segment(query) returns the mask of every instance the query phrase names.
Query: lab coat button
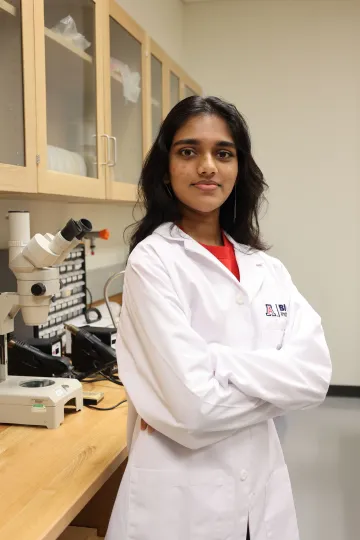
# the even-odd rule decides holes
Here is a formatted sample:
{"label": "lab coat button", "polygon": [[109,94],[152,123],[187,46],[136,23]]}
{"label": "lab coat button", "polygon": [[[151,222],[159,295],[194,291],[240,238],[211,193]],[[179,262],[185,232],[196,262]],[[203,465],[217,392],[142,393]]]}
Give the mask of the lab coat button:
{"label": "lab coat button", "polygon": [[240,477],[242,481],[245,481],[247,479],[248,475],[246,470],[242,470],[244,471],[241,471],[241,473]]}
{"label": "lab coat button", "polygon": [[239,294],[236,298],[236,302],[240,305],[244,304],[244,301],[242,295]]}

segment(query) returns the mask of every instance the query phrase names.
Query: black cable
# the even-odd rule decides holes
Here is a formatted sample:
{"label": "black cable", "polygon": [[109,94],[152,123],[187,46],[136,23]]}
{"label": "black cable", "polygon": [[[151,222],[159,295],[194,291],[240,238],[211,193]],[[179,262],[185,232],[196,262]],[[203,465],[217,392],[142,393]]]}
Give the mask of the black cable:
{"label": "black cable", "polygon": [[[88,372],[82,380],[83,383],[99,382],[105,380],[109,381],[116,385],[123,386],[123,384],[117,375],[107,375],[104,371],[104,369],[111,369],[111,373],[117,374],[118,370],[118,366],[110,366],[107,368],[103,366],[103,367],[96,371]],[[128,401],[125,399],[111,407],[103,408],[88,404],[84,404],[85,407],[95,410],[102,411],[109,411],[115,409]],[[82,376],[79,372],[77,376]],[[101,375],[101,377],[96,377],[96,375]],[[89,293],[91,297],[91,294],[89,289]],[[91,379],[87,377],[92,377]]]}
{"label": "black cable", "polygon": [[[103,368],[99,367],[93,368],[97,371],[87,372],[86,371],[86,375],[84,372],[79,372],[77,376],[82,377],[82,382],[95,382],[107,380],[106,379],[105,375],[112,377],[118,380],[120,380],[117,374],[117,366],[113,371],[111,366],[107,367],[101,367]],[[107,372],[110,371],[110,373]]]}
{"label": "black cable", "polygon": [[115,405],[111,407],[103,408],[91,405],[84,405],[87,407],[94,410],[103,411],[108,411],[116,409],[118,407],[124,403],[125,403],[127,402],[126,398]]}
{"label": "black cable", "polygon": [[[118,375],[118,369],[117,365],[107,368],[112,371],[109,373],[105,372],[104,368],[94,373],[88,373],[88,375],[81,379],[83,383],[89,383],[100,382],[105,380],[109,380],[117,384],[121,383],[122,384],[120,379]],[[81,378],[83,373],[77,373],[77,376]],[[97,374],[97,373],[101,374],[101,377],[93,376]]]}
{"label": "black cable", "polygon": [[109,380],[111,382],[120,386],[123,386],[123,383],[119,380],[121,379],[116,379],[116,378],[111,376],[107,376],[105,373],[101,372],[101,373],[105,379]]}
{"label": "black cable", "polygon": [[[84,313],[86,322],[89,324],[100,321],[102,318],[102,316],[98,308],[94,307],[92,307],[93,301],[93,299],[92,294],[90,290],[86,285],[86,291],[89,295],[90,299],[89,309],[87,306],[87,301],[85,297],[85,305],[86,303],[85,311]],[[92,321],[91,314],[95,314],[95,316],[93,320]]]}
{"label": "black cable", "polygon": [[114,362],[116,365],[116,359],[114,359],[102,366],[97,368],[95,367],[89,371],[87,372],[77,372],[77,375],[80,381],[81,380],[87,379],[90,377],[94,379],[96,375],[100,374],[104,377],[104,372],[115,367],[116,367],[117,370],[117,366],[114,366]]}
{"label": "black cable", "polygon": [[93,383],[102,382],[106,380],[106,378],[104,377],[98,377],[100,378],[96,378],[82,379],[81,382],[84,383]]}
{"label": "black cable", "polygon": [[[101,371],[99,372],[102,376],[103,377],[100,379],[93,379],[92,382],[98,382],[102,380],[107,380],[111,382],[120,386],[124,386],[123,385],[119,378],[118,381],[115,377],[106,375],[106,374]],[[88,404],[83,405],[91,409],[101,411],[108,411],[116,409],[118,407],[127,401],[126,398],[115,405],[111,407],[103,408]],[[91,380],[83,380],[82,382],[90,382],[92,381]]]}
{"label": "black cable", "polygon": [[86,292],[89,294],[90,300],[89,308],[91,308],[93,303],[93,299],[92,294],[89,288],[86,285]]}
{"label": "black cable", "polygon": [[111,382],[114,384],[121,386],[123,386],[123,384],[120,379],[113,377],[109,376],[105,376],[105,373],[104,376],[100,378],[90,379],[82,379],[81,382],[83,383],[90,384],[107,381]]}

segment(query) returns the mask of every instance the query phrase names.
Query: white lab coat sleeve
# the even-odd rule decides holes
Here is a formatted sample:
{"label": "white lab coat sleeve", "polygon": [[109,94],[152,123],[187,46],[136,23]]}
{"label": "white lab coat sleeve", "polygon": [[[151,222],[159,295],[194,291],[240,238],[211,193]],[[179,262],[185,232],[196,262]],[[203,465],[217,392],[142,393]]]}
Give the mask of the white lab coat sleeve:
{"label": "white lab coat sleeve", "polygon": [[129,260],[125,275],[123,303],[118,332],[117,348],[119,375],[138,414],[154,429],[187,448],[196,449],[218,442],[241,429],[270,419],[283,414],[283,410],[260,399],[247,396],[232,384],[221,385],[216,378],[214,372],[217,354],[213,355],[204,339],[192,329],[189,319],[182,307],[169,276],[155,253],[150,254],[141,249],[141,257]]}
{"label": "white lab coat sleeve", "polygon": [[287,271],[282,264],[279,270],[279,277],[284,285],[290,288],[290,303],[288,307],[288,318],[282,346],[280,350],[270,349],[247,351],[232,349],[219,344],[212,344],[211,348],[216,357],[215,376],[221,385],[233,384],[247,395],[264,400],[280,408],[288,410],[309,408],[320,404],[326,396],[330,382],[332,369],[329,351],[325,339],[320,317],[298,291],[293,283]]}

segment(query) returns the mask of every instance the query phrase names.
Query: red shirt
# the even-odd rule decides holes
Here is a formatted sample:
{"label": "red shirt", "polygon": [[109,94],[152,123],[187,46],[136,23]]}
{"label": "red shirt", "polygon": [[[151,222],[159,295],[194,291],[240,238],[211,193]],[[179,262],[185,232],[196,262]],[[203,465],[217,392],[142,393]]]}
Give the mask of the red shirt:
{"label": "red shirt", "polygon": [[211,246],[200,244],[205,248],[211,253],[226,267],[231,271],[236,278],[240,281],[240,273],[235,254],[234,246],[228,239],[224,233],[222,233],[224,246]]}

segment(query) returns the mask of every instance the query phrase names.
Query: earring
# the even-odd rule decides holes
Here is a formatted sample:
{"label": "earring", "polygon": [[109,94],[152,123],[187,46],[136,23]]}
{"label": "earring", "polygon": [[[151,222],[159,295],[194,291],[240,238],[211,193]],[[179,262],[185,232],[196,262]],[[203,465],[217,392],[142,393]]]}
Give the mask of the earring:
{"label": "earring", "polygon": [[164,185],[168,193],[170,198],[173,199],[174,197],[172,192],[169,186],[169,184],[165,183],[164,184]]}
{"label": "earring", "polygon": [[235,183],[234,192],[234,213],[233,220],[234,224],[236,222],[237,214],[237,188]]}
{"label": "earring", "polygon": [[170,198],[173,199],[174,197],[174,195],[171,189],[170,190],[171,183],[168,174],[165,174],[163,178],[163,183]]}

